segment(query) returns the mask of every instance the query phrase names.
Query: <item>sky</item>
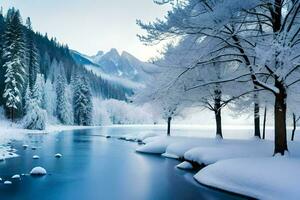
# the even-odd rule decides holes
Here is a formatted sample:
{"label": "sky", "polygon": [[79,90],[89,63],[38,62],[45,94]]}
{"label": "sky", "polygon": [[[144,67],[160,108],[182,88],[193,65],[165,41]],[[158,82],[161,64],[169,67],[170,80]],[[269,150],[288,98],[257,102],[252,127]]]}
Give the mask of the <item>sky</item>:
{"label": "sky", "polygon": [[0,0],[0,4],[4,9],[4,11],[13,6],[20,10],[24,21],[28,15],[31,19],[34,30],[44,33],[57,38],[59,42],[66,44],[71,48],[87,55],[94,55],[100,50],[107,51],[115,47],[119,52],[126,51],[132,54],[141,60],[145,61],[154,56],[158,55],[157,50],[161,49],[161,45],[153,46],[146,46],[141,43],[136,36],[137,33],[144,33],[136,24],[136,18],[146,22],[152,21],[156,18],[162,18],[170,7],[166,5],[161,6],[153,3],[153,0]]}

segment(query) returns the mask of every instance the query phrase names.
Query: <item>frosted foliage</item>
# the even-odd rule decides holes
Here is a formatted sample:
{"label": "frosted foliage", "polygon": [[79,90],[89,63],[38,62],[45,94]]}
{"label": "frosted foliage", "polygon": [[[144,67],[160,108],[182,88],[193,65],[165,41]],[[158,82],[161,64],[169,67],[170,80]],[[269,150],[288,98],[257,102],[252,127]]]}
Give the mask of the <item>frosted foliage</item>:
{"label": "frosted foliage", "polygon": [[45,108],[47,112],[48,116],[55,116],[56,110],[56,97],[55,86],[51,83],[52,82],[48,79],[45,85]]}
{"label": "frosted foliage", "polygon": [[46,126],[46,118],[47,114],[46,111],[38,106],[36,101],[34,100],[30,100],[30,101],[28,104],[28,109],[27,113],[24,117],[22,121],[24,128],[36,130],[44,130]]}
{"label": "frosted foliage", "polygon": [[94,107],[93,113],[94,119],[94,125],[98,125],[119,124],[151,124],[158,120],[154,117],[155,115],[149,105],[138,106],[133,104],[130,104],[125,102],[112,99],[108,100],[102,100],[95,98],[93,99]]}
{"label": "frosted foliage", "polygon": [[26,92],[26,96],[25,101],[26,99],[25,106],[25,110],[26,114],[22,120],[22,125],[23,123],[24,128],[28,129],[43,130],[45,129],[46,125],[46,120],[47,116],[46,109],[45,111],[42,107],[42,103],[44,98],[44,87],[43,80],[41,75],[36,76],[38,77],[36,82],[33,87],[31,92],[28,85]]}

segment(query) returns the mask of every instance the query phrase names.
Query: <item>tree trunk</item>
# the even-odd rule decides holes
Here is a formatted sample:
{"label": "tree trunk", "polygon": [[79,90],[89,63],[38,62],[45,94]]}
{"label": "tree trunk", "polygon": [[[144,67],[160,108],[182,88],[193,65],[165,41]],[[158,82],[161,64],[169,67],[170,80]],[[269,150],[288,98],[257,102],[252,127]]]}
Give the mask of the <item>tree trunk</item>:
{"label": "tree trunk", "polygon": [[223,138],[222,134],[222,130],[221,115],[221,110],[217,111],[215,111],[216,128],[216,136],[218,136],[222,138]]}
{"label": "tree trunk", "polygon": [[260,111],[259,105],[260,104],[256,103],[254,105],[254,130],[255,128],[254,132],[254,136],[260,138],[261,138],[260,127],[260,118],[259,109]]}
{"label": "tree trunk", "polygon": [[[260,138],[261,138],[260,127],[260,109],[259,105],[258,92],[256,92],[258,91],[254,92],[254,97],[253,95],[254,101],[254,136]],[[256,90],[259,88],[256,86],[254,86],[254,90]]]}
{"label": "tree trunk", "polygon": [[282,83],[276,80],[275,83],[275,87],[279,88],[279,93],[275,95],[275,105],[274,109],[275,123],[275,145],[274,154],[279,153],[284,156],[284,152],[288,150],[287,146],[286,121],[286,100],[287,96],[285,87]]}
{"label": "tree trunk", "polygon": [[215,91],[214,108],[216,124],[216,136],[221,137],[219,138],[223,138],[222,132],[222,128],[221,113],[221,91],[219,90],[215,90]]}
{"label": "tree trunk", "polygon": [[265,139],[265,135],[266,123],[266,118],[267,108],[266,106],[264,110],[264,114],[263,127],[263,139]]}
{"label": "tree trunk", "polygon": [[294,137],[296,129],[296,116],[294,112],[293,115],[293,127],[291,141],[295,140],[294,139]]}
{"label": "tree trunk", "polygon": [[167,122],[168,120],[167,134],[167,136],[170,136],[170,130],[171,122],[172,118],[170,117],[169,116]]}

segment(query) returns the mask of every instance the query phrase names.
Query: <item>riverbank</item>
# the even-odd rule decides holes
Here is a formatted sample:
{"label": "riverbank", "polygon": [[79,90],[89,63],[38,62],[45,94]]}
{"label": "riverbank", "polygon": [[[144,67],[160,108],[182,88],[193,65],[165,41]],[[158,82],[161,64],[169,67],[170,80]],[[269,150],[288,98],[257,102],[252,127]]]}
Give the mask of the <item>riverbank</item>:
{"label": "riverbank", "polygon": [[17,157],[18,155],[15,151],[10,145],[11,141],[18,140],[20,141],[23,140],[26,134],[38,134],[55,133],[65,131],[75,130],[92,129],[99,128],[99,126],[75,126],[67,125],[53,124],[47,125],[45,130],[31,130],[22,128],[19,124],[13,123],[9,121],[5,120],[0,120],[0,128],[1,126],[0,135],[0,161],[3,160]]}
{"label": "riverbank", "polygon": [[226,191],[260,199],[300,199],[300,192],[297,186],[300,179],[300,173],[297,172],[300,167],[300,141],[289,142],[289,152],[287,156],[273,155],[273,141],[254,138],[241,140],[237,139],[206,138],[166,136],[156,136],[147,138],[143,140],[144,145],[136,149],[137,152],[151,154],[158,154],[166,157],[185,161],[177,166],[181,169],[192,169],[195,163],[199,166],[205,166],[193,177],[201,184]]}

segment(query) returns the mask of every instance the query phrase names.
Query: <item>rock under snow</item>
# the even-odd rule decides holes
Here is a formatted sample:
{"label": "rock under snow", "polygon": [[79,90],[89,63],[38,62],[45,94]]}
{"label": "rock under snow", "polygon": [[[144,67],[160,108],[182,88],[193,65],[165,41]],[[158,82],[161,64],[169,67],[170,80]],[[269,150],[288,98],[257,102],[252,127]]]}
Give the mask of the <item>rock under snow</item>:
{"label": "rock under snow", "polygon": [[47,171],[42,167],[36,167],[32,169],[30,173],[32,175],[38,176],[42,176],[47,174]]}
{"label": "rock under snow", "polygon": [[13,174],[12,179],[20,179],[20,175],[18,174],[14,175]]}
{"label": "rock under snow", "polygon": [[23,149],[27,149],[28,147],[28,145],[23,145]]}
{"label": "rock under snow", "polygon": [[13,183],[10,181],[4,181],[5,186],[6,185],[9,185]]}
{"label": "rock under snow", "polygon": [[38,159],[41,158],[37,155],[34,155],[33,158],[34,159]]}
{"label": "rock under snow", "polygon": [[190,170],[188,169],[193,169],[193,167],[191,163],[186,161],[185,161],[181,163],[176,166],[177,168],[181,169],[185,169]]}
{"label": "rock under snow", "polygon": [[56,154],[55,155],[56,158],[61,158],[62,156],[62,154],[58,153]]}
{"label": "rock under snow", "polygon": [[178,159],[179,159],[179,156],[175,155],[176,154],[167,153],[163,153],[162,156],[167,158]]}

